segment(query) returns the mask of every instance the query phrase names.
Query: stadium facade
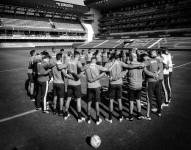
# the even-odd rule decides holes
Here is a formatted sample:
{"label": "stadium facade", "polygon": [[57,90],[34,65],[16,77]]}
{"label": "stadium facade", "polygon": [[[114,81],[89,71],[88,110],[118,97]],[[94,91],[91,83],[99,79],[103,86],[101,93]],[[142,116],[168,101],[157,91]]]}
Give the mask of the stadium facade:
{"label": "stadium facade", "polygon": [[66,45],[70,46],[76,43],[84,43],[87,39],[87,34],[86,27],[82,24],[81,19],[83,17],[84,13],[88,11],[88,8],[85,6],[71,3],[67,3],[59,1],[49,0],[13,0],[15,1],[9,0],[0,0],[0,10],[1,14],[0,23],[0,32],[1,48],[27,47],[54,46],[61,46]]}

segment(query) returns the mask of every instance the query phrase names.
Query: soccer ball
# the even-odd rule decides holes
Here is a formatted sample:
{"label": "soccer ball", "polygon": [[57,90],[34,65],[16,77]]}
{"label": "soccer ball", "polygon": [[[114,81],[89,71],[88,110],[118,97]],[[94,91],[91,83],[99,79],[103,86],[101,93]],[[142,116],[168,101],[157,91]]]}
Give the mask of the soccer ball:
{"label": "soccer ball", "polygon": [[91,146],[96,149],[101,145],[101,140],[99,136],[97,135],[93,135],[90,140]]}

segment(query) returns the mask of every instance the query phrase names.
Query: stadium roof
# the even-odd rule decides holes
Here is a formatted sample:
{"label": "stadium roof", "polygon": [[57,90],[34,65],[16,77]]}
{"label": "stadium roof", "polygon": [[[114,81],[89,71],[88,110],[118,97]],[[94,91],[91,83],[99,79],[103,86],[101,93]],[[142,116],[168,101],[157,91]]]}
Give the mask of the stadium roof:
{"label": "stadium roof", "polygon": [[77,5],[81,5],[84,6],[84,0],[55,0],[53,1],[58,1],[68,3]]}
{"label": "stadium roof", "polygon": [[150,1],[148,0],[85,0],[84,3],[89,6],[92,7],[99,9],[105,9],[116,8],[130,4],[135,3],[143,2],[146,1]]}
{"label": "stadium roof", "polygon": [[76,12],[77,14],[82,13],[84,13],[88,11],[88,8],[84,5],[82,5],[83,0],[0,0],[0,4],[13,5],[13,6],[28,7],[33,8],[44,9],[46,11],[50,9],[52,9],[52,11],[56,11],[62,9],[63,11]]}

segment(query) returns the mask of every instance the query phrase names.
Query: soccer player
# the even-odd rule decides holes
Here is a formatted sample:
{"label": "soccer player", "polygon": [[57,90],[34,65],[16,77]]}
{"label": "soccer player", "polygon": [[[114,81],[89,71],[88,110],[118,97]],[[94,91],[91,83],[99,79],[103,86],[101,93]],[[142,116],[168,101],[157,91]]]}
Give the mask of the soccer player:
{"label": "soccer player", "polygon": [[160,64],[161,64],[159,60],[155,57],[157,57],[157,53],[156,50],[151,50],[150,53],[150,59],[146,62],[148,63],[144,71],[147,76],[148,88],[148,98],[147,111],[147,115],[146,119],[149,120],[151,120],[150,113],[150,111],[152,107],[152,101],[154,96],[156,97],[157,107],[157,114],[160,118],[161,114],[161,106],[162,102],[161,97],[161,89],[159,81],[159,74],[162,70],[163,71]]}
{"label": "soccer player", "polygon": [[75,100],[76,98],[77,104],[78,119],[78,123],[85,121],[85,118],[82,116],[81,111],[81,83],[80,79],[78,75],[82,70],[82,65],[79,60],[80,56],[80,53],[77,51],[74,52],[74,57],[68,64],[68,73],[72,75],[75,78],[73,79],[68,79],[68,87],[67,91],[68,97],[66,102],[65,107],[64,119],[67,120],[70,115],[68,111],[72,97],[74,96]]}
{"label": "soccer player", "polygon": [[[64,77],[70,78],[73,79],[73,77],[72,76],[67,74],[66,71],[67,66],[66,65],[62,63],[62,53],[58,53],[56,56],[56,65],[52,68],[53,80],[53,92],[54,96],[53,103],[53,114],[56,114],[57,112],[57,101],[59,98],[59,109],[58,114],[61,115],[63,114],[63,106],[64,102],[65,92]],[[63,69],[60,69],[61,68]]]}
{"label": "soccer player", "polygon": [[87,91],[88,97],[88,104],[87,108],[88,116],[87,121],[89,125],[91,122],[91,108],[92,102],[95,102],[96,106],[96,125],[99,125],[102,121],[102,120],[99,115],[100,115],[99,105],[101,100],[100,97],[100,92],[101,94],[100,88],[101,90],[101,85],[99,79],[100,79],[105,76],[105,73],[100,73],[100,71],[107,71],[107,68],[105,68],[101,66],[96,64],[96,57],[92,57],[91,62],[85,71],[88,83],[88,87]]}
{"label": "soccer player", "polygon": [[123,111],[122,100],[122,88],[123,80],[122,78],[126,75],[127,71],[123,71],[124,68],[128,69],[132,69],[140,67],[142,67],[140,63],[138,64],[132,65],[128,65],[121,61],[119,55],[115,55],[113,54],[111,58],[110,58],[111,60],[112,61],[105,65],[108,69],[110,74],[110,85],[109,90],[110,96],[109,94],[110,100],[110,107],[109,118],[105,120],[108,121],[110,123],[112,123],[113,104],[113,103],[115,99],[117,99],[119,106],[119,121],[121,122],[123,120],[123,116],[122,109]]}
{"label": "soccer player", "polygon": [[35,101],[34,91],[35,83],[35,69],[34,71],[35,67],[34,69],[35,65],[35,58],[36,52],[35,50],[31,50],[30,53],[29,63],[28,70],[28,76],[29,80],[28,91],[30,95],[31,101]]}
{"label": "soccer player", "polygon": [[98,51],[97,49],[96,53],[97,65],[102,65],[102,55],[101,51]]}
{"label": "soccer player", "polygon": [[93,58],[93,52],[92,54],[91,49],[89,49],[87,54],[86,57],[86,61],[88,65],[91,61],[92,56]]}
{"label": "soccer player", "polygon": [[108,61],[108,54],[106,50],[107,49],[104,49],[102,55],[102,63],[103,61],[102,65],[105,66],[105,65]]}
{"label": "soccer player", "polygon": [[142,67],[138,68],[132,69],[128,71],[127,79],[128,81],[128,87],[130,106],[130,112],[128,120],[133,121],[133,113],[134,105],[134,101],[136,101],[137,105],[138,114],[137,118],[140,120],[141,119],[143,119],[143,115],[141,113],[141,101],[140,101],[142,89],[143,77],[143,67],[145,66],[144,64],[137,61],[137,54],[133,52],[130,55],[130,59],[131,63],[130,64],[134,66],[135,65],[139,65]]}
{"label": "soccer player", "polygon": [[36,104],[36,108],[38,111],[41,107],[41,103],[43,103],[43,104],[42,108],[44,113],[48,113],[46,105],[46,101],[48,90],[49,74],[51,70],[52,69],[45,69],[48,63],[49,63],[50,57],[49,55],[43,55],[42,57],[42,61],[38,62],[37,65],[37,76],[38,74],[37,81],[37,95]]}
{"label": "soccer player", "polygon": [[80,55],[80,59],[82,66],[85,66],[86,62],[85,57],[86,57],[85,52],[83,49]]}
{"label": "soccer player", "polygon": [[57,55],[55,48],[53,47],[52,49],[51,56],[54,62],[56,62],[56,53]]}
{"label": "soccer player", "polygon": [[163,61],[164,68],[163,70],[164,78],[163,83],[163,87],[165,95],[165,106],[169,106],[168,105],[171,99],[171,89],[169,77],[169,72],[170,62],[172,65],[172,61],[170,55],[168,53],[167,49],[163,49],[163,55],[162,53]]}

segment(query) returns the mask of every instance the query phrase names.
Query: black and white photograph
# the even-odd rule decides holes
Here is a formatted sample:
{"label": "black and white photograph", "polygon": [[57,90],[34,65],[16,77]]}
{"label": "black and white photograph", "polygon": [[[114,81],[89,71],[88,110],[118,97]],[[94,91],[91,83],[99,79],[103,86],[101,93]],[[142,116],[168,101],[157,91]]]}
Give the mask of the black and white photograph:
{"label": "black and white photograph", "polygon": [[0,0],[0,150],[191,150],[191,145],[191,27],[191,0]]}

